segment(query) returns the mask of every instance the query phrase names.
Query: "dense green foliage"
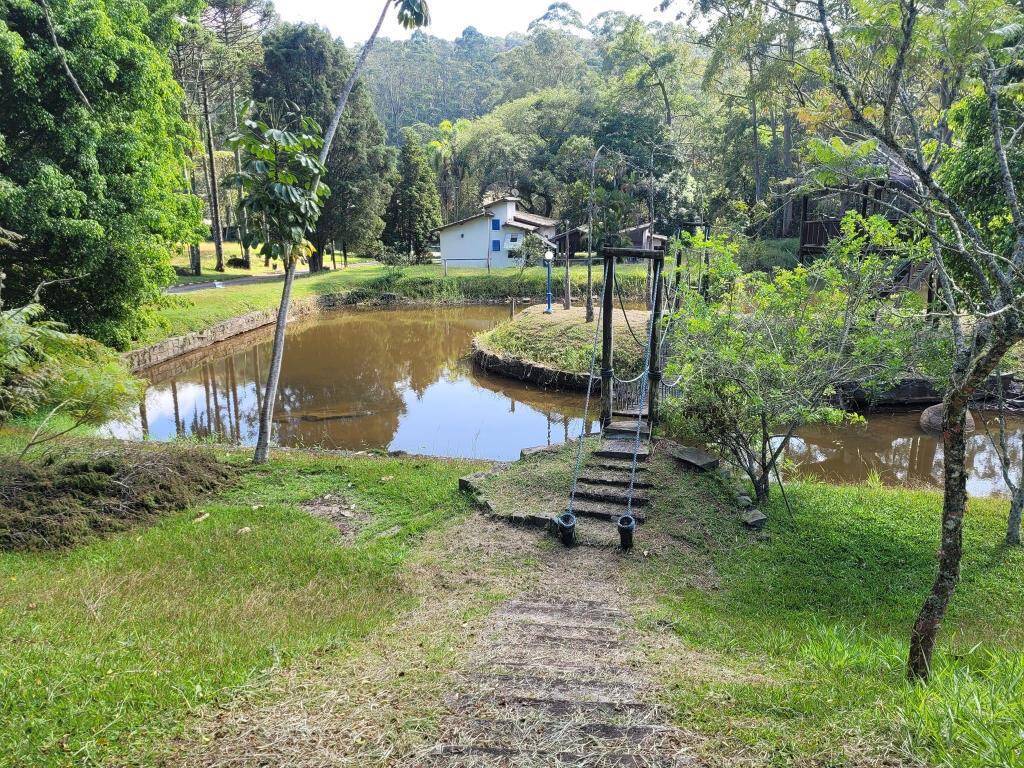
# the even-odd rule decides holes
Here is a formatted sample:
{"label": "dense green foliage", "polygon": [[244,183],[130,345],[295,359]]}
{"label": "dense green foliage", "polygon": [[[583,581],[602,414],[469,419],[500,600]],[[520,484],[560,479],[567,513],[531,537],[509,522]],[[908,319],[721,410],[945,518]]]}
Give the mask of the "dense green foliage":
{"label": "dense green foliage", "polygon": [[687,513],[665,516],[668,535],[691,544],[643,561],[635,583],[659,595],[660,605],[651,622],[671,624],[688,651],[667,684],[678,720],[708,736],[713,750],[739,755],[763,765],[919,764],[987,768],[1018,765],[1024,716],[1020,645],[1024,628],[1017,606],[1022,598],[1024,553],[1000,546],[1003,511],[999,499],[973,499],[965,535],[967,552],[953,618],[957,629],[947,637],[929,685],[908,683],[904,676],[906,629],[934,572],[935,519],[941,507],[940,493],[868,486],[837,487],[810,482],[787,485],[788,504],[778,496],[764,508],[771,518],[771,535],[756,539],[744,532],[736,518],[707,502],[717,494],[712,482],[673,483],[664,508]]}
{"label": "dense green foliage", "polygon": [[843,236],[833,241],[828,256],[807,267],[741,274],[734,260],[737,244],[722,239],[697,244],[714,252],[709,282],[692,287],[684,281],[679,288],[679,308],[671,324],[669,376],[679,378],[678,393],[670,404],[672,428],[714,446],[749,477],[759,502],[767,497],[774,470],[795,429],[807,423],[839,423],[856,417],[843,410],[843,386],[856,386],[869,392],[890,386],[902,376],[918,372],[929,328],[920,311],[918,296],[890,295],[895,262],[893,250],[899,243],[893,227],[880,217],[865,221],[850,214],[843,222]]}
{"label": "dense green foliage", "polygon": [[[392,142],[399,141],[402,128],[420,123],[436,125],[445,120],[479,116],[493,104],[499,78],[498,55],[517,43],[513,40],[488,37],[469,26],[455,42],[437,38],[423,31],[415,31],[408,40],[378,40],[367,62],[367,82],[373,93],[373,102]],[[411,72],[417,73],[416,77],[407,76]]]}
{"label": "dense green foliage", "polygon": [[[964,100],[955,109],[952,127],[958,142],[945,153],[940,175],[941,180],[971,216],[993,250],[1005,257],[1010,257],[1014,240],[1013,224],[1005,196],[998,193],[1002,183],[995,153],[993,149],[990,127],[989,105],[984,95],[978,94]],[[1005,95],[1000,106],[1006,125],[1019,130],[1021,112],[1024,108],[1024,94],[1019,89]],[[1007,159],[1019,189],[1024,187],[1024,148],[1019,141],[1008,145]]]}
{"label": "dense green foliage", "polygon": [[425,255],[434,232],[441,224],[440,200],[437,189],[436,177],[426,158],[418,136],[410,129],[403,132],[403,144],[399,155],[397,176],[394,189],[386,213],[386,223],[383,236],[385,244],[400,253],[420,257]]}
{"label": "dense green foliage", "polygon": [[0,269],[7,273],[6,298],[15,304],[26,303],[42,281],[62,281],[45,287],[41,298],[54,317],[109,344],[123,348],[142,325],[141,305],[156,298],[171,278],[168,253],[173,243],[187,239],[200,222],[196,201],[183,193],[184,150],[194,138],[181,116],[181,93],[172,76],[167,52],[176,30],[175,15],[195,10],[193,2],[167,3],[152,10],[139,0],[88,0],[82,3],[54,2],[51,6],[30,0],[4,0],[0,5],[0,93],[4,94],[0,120],[0,227],[23,235],[17,247],[0,247]]}
{"label": "dense green foliage", "polygon": [[[375,250],[384,226],[383,212],[390,195],[390,181],[393,163],[384,132],[364,87],[358,82],[347,104],[337,135],[327,159],[324,178],[331,190],[310,239],[321,257],[326,245],[336,243],[347,253],[349,248],[361,251]],[[279,103],[291,102],[323,126],[333,112],[337,88],[350,73],[353,62],[346,48],[320,27],[304,24],[282,24],[263,37],[263,67],[254,73],[253,94],[257,101],[275,100]]]}
{"label": "dense green foliage", "polygon": [[270,101],[265,108],[265,117],[246,120],[244,130],[232,136],[230,144],[241,152],[242,171],[230,180],[242,190],[241,207],[257,219],[265,223],[266,231],[260,252],[272,259],[280,259],[290,271],[295,260],[308,252],[307,234],[311,232],[320,214],[322,201],[330,192],[320,179],[324,169],[314,155],[322,144],[319,125],[310,117],[287,111]]}

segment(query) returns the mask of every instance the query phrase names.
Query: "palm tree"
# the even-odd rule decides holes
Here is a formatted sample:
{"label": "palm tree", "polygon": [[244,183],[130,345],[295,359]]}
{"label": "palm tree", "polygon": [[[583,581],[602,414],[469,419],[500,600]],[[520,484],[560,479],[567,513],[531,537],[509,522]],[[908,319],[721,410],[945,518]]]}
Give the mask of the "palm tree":
{"label": "palm tree", "polygon": [[372,34],[364,45],[355,65],[339,95],[336,107],[324,137],[324,143],[320,156],[320,162],[325,164],[335,135],[349,97],[370,53],[389,10],[394,6],[397,10],[398,21],[407,30],[426,26],[431,22],[427,0],[386,0]]}

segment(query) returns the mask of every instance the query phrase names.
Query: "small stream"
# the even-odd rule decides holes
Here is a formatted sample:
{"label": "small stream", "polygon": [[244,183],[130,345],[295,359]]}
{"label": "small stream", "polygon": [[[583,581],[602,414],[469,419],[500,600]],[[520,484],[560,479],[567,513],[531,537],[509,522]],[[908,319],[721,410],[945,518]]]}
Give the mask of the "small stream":
{"label": "small stream", "polygon": [[[561,443],[582,433],[583,395],[557,392],[478,372],[468,358],[472,336],[508,318],[507,306],[472,306],[345,311],[322,315],[290,325],[275,416],[274,440],[278,445],[358,450],[383,449],[428,455],[513,461],[524,447]],[[166,440],[185,435],[247,445],[255,443],[263,383],[270,355],[271,329],[267,328],[170,362],[147,372],[152,383],[138,413],[130,421],[108,424],[107,431],[116,437]],[[935,487],[941,485],[942,457],[941,439],[920,432],[917,412],[872,413],[865,427],[816,427],[801,429],[788,454],[804,474],[838,482],[862,482],[874,473],[886,484]],[[979,495],[1006,492],[996,455],[983,431],[971,437],[968,445],[969,493]],[[1010,423],[1010,449],[1020,460],[1024,421]],[[590,413],[591,429],[597,430],[597,399]]]}

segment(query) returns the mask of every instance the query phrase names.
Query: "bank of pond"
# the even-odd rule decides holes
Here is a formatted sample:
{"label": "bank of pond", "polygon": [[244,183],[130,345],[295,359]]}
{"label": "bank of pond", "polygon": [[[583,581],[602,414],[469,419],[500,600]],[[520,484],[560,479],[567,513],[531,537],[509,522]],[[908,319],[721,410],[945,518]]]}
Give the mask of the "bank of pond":
{"label": "bank of pond", "polygon": [[[599,427],[594,403],[585,421],[583,393],[559,391],[485,372],[471,360],[472,340],[509,319],[508,305],[343,310],[307,317],[290,325],[272,435],[279,446],[398,451],[435,456],[506,461],[517,459],[524,448],[564,442]],[[256,439],[262,388],[270,355],[270,331],[263,329],[170,361],[143,373],[152,382],[135,418],[106,425],[105,433],[115,437],[164,441],[184,436],[250,446]],[[936,487],[941,483],[942,440],[918,428],[919,409],[869,413],[864,426],[802,428],[788,453],[799,474],[839,483],[877,479],[889,485]],[[982,429],[968,439],[969,492],[975,496],[1006,491],[997,456]],[[1019,451],[1024,422],[1011,420],[1011,449]]]}

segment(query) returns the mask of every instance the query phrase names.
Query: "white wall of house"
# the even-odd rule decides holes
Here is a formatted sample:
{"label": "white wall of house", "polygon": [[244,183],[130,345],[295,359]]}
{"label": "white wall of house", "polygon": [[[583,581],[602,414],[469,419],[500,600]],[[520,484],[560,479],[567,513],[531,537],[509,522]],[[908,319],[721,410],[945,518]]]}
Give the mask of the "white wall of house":
{"label": "white wall of house", "polygon": [[[516,212],[516,202],[509,200],[502,200],[485,206],[487,215],[472,219],[459,225],[445,228],[440,231],[440,245],[441,259],[448,262],[448,268],[477,268],[486,266],[489,260],[491,268],[519,267],[520,261],[509,258],[509,252],[521,246],[528,231],[515,224],[510,224]],[[555,227],[543,227],[536,232],[542,236],[550,238],[554,236]]]}
{"label": "white wall of house", "polygon": [[[489,247],[490,217],[479,217],[459,225],[440,230],[440,246],[441,258],[453,261],[447,265],[451,268],[464,267],[468,268],[485,266]],[[463,259],[473,259],[477,261],[455,261]]]}

